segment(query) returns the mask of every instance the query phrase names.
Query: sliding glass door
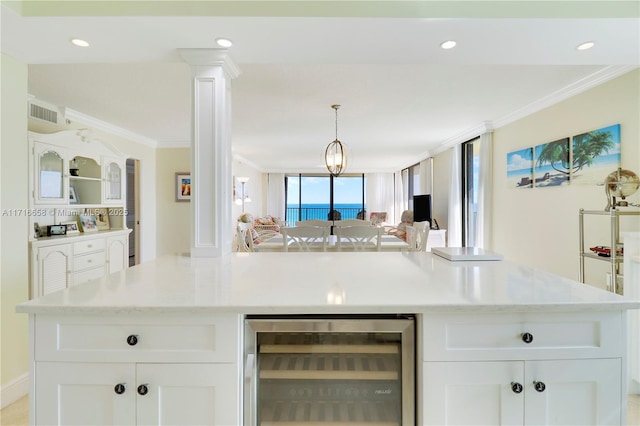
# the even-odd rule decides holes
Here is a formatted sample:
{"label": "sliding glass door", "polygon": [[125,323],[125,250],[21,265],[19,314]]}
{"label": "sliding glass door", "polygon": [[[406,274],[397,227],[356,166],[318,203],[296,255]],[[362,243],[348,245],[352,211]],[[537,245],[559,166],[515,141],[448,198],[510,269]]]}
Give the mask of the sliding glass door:
{"label": "sliding glass door", "polygon": [[327,175],[316,175],[298,174],[298,175],[285,175],[286,207],[286,219],[290,226],[294,226],[297,221],[313,219],[328,220],[339,220],[361,218],[366,218],[365,189],[365,178],[363,174],[355,175],[342,175],[338,177],[334,177]]}

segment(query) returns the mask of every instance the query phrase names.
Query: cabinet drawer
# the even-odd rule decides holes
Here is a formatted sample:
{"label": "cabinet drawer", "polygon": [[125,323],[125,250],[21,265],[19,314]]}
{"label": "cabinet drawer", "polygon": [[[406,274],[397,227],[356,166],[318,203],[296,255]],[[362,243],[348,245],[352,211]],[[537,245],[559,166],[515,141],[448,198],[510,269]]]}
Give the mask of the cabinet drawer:
{"label": "cabinet drawer", "polygon": [[73,251],[74,255],[78,255],[92,252],[104,250],[105,246],[105,238],[97,238],[99,239],[94,239],[83,241],[77,242],[73,244]]}
{"label": "cabinet drawer", "polygon": [[531,314],[423,315],[424,361],[465,360],[494,360],[615,357],[622,356],[621,313],[572,314],[567,313]]}
{"label": "cabinet drawer", "polygon": [[100,278],[105,276],[105,266],[99,266],[101,267],[86,270],[79,272],[73,273],[71,284],[73,285],[77,285],[85,283],[91,280]]}
{"label": "cabinet drawer", "polygon": [[238,354],[238,315],[192,316],[157,315],[141,316],[95,316],[89,315],[73,316],[36,316],[36,360],[43,361],[172,362],[236,362]]}
{"label": "cabinet drawer", "polygon": [[98,252],[79,256],[75,256],[73,260],[73,268],[74,272],[97,267],[104,266],[105,262],[105,252]]}

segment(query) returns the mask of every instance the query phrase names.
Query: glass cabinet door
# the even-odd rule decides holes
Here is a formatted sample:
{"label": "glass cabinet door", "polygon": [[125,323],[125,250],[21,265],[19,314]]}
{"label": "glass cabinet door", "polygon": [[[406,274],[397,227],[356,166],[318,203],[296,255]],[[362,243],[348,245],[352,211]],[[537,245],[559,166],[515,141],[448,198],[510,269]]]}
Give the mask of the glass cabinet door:
{"label": "glass cabinet door", "polygon": [[67,177],[65,162],[66,163],[64,150],[49,145],[37,144],[35,146],[37,162],[36,166],[35,193],[35,202],[43,204],[60,204],[67,203],[66,196],[66,187],[65,180]]}
{"label": "glass cabinet door", "polygon": [[105,184],[104,193],[104,203],[122,202],[123,198],[123,168],[120,163],[112,160],[106,160],[104,163],[104,180]]}

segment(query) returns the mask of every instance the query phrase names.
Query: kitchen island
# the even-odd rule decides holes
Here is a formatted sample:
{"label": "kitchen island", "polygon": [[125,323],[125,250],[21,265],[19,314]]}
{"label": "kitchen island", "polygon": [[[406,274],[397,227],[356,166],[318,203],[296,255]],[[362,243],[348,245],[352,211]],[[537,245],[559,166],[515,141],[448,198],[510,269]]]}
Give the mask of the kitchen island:
{"label": "kitchen island", "polygon": [[452,262],[429,253],[406,252],[350,253],[240,253],[218,258],[163,257],[95,281],[44,296],[17,306],[18,311],[30,314],[31,368],[31,423],[36,424],[199,424],[238,425],[249,421],[250,403],[244,395],[248,364],[244,348],[245,316],[290,317],[304,315],[330,316],[408,314],[416,317],[416,424],[501,424],[624,424],[626,405],[626,310],[640,308],[640,303],[542,271],[506,261],[472,261]]}

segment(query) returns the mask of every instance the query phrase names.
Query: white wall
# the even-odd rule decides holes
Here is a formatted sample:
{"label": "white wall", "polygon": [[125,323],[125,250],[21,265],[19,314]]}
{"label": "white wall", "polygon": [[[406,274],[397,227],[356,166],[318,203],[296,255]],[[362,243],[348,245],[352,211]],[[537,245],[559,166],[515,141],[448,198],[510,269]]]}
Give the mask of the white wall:
{"label": "white wall", "polygon": [[0,88],[1,96],[0,183],[0,209],[3,213],[0,217],[0,364],[1,407],[5,406],[22,396],[28,389],[28,315],[15,313],[15,305],[28,300],[28,246],[27,242],[28,218],[25,214],[13,215],[9,213],[12,209],[28,209],[28,182],[27,177],[29,152],[27,141],[27,70],[27,66],[2,53],[0,64],[2,70]]}
{"label": "white wall", "polygon": [[[246,190],[250,197],[251,202],[245,204],[245,212],[252,214],[256,218],[266,215],[266,196],[267,192],[266,183],[266,175],[251,166],[234,159],[232,166],[232,171],[235,182],[235,189],[239,197],[241,192],[241,185],[237,183],[237,177],[249,177],[249,181],[245,185]],[[242,212],[242,206],[238,205],[234,202],[232,208],[232,218],[235,220]],[[235,227],[235,222],[231,225]]]}
{"label": "white wall", "polygon": [[[506,156],[508,152],[549,142],[619,123],[621,128],[622,167],[640,173],[640,71],[636,70],[504,127],[497,129],[494,133],[494,221],[494,250],[503,254],[507,259],[541,268],[572,279],[578,279],[579,259],[578,226],[579,208],[603,210],[606,204],[603,186],[572,184],[565,186],[548,188],[518,189],[509,185],[506,178]],[[608,222],[604,220],[588,223],[588,232],[597,236],[591,239],[592,243],[600,240],[600,245],[607,245]],[[606,263],[588,260],[591,272],[586,275],[590,283],[604,288],[604,273],[601,269]],[[624,230],[639,229],[640,217],[620,224]],[[639,203],[640,197],[637,192],[632,201]]]}

